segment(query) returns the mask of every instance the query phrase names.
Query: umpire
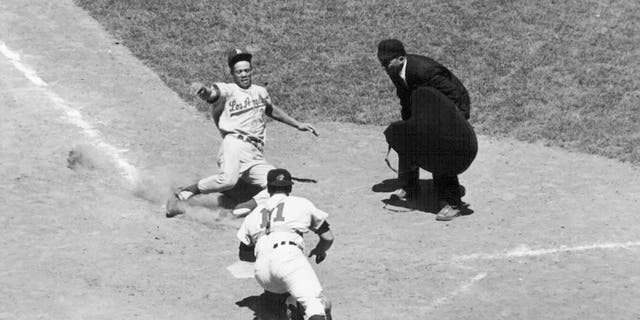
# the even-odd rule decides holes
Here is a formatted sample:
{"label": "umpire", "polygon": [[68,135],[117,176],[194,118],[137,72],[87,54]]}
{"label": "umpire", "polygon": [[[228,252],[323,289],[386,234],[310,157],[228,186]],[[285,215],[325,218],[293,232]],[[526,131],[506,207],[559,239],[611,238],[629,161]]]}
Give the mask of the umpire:
{"label": "umpire", "polygon": [[477,154],[477,138],[468,120],[470,116],[470,100],[468,92],[460,80],[445,67],[429,57],[406,53],[403,43],[396,39],[386,39],[378,43],[377,58],[395,86],[400,100],[402,121],[393,122],[384,132],[390,147],[398,153],[399,160],[398,169],[398,180],[402,187],[391,194],[392,198],[408,201],[418,193],[419,168],[432,173],[434,185],[440,208],[435,220],[448,221],[460,215],[465,203],[461,200],[466,190],[459,184],[458,176],[468,168]]}

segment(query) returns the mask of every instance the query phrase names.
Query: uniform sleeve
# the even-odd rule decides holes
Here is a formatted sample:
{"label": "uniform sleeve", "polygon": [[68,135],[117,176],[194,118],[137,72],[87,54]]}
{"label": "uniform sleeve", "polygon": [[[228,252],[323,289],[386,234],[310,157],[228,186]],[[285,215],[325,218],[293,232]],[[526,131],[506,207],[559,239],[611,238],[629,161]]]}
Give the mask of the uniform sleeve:
{"label": "uniform sleeve", "polygon": [[269,94],[265,87],[264,89],[263,87],[261,94],[260,92],[260,97],[262,101],[263,102],[268,105],[272,105],[272,102]]}
{"label": "uniform sleeve", "polygon": [[220,94],[221,98],[226,99],[230,94],[231,90],[229,85],[225,83],[219,82],[214,83],[214,85],[215,86],[216,86],[220,92]]}
{"label": "uniform sleeve", "polygon": [[246,217],[244,221],[242,224],[239,229],[237,233],[237,238],[243,243],[248,246],[251,246],[252,244],[251,238],[248,231],[247,226],[247,221]]}
{"label": "uniform sleeve", "polygon": [[310,224],[310,229],[315,230],[317,230],[323,223],[328,217],[328,213],[325,212],[317,208],[310,202],[308,202],[308,204],[309,208],[308,208],[311,219]]}

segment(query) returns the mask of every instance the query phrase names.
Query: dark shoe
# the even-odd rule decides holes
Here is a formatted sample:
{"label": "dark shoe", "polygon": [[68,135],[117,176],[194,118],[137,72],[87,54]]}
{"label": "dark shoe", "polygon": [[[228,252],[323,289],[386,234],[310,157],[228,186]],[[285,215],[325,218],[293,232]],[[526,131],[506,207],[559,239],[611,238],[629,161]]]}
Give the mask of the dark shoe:
{"label": "dark shoe", "polygon": [[167,200],[166,207],[166,216],[167,218],[171,218],[185,213],[185,210],[183,201],[179,199],[177,195],[176,194],[172,194],[172,196]]}
{"label": "dark shoe", "polygon": [[452,220],[456,217],[460,216],[461,212],[461,210],[456,206],[452,206],[448,204],[447,204],[437,213],[436,220],[439,221],[448,221]]}

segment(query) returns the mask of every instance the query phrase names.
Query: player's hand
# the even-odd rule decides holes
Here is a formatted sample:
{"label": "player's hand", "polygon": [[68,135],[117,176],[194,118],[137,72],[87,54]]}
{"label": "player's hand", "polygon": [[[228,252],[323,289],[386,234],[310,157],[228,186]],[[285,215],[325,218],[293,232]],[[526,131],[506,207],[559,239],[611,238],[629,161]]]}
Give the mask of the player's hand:
{"label": "player's hand", "polygon": [[309,257],[312,257],[313,255],[317,256],[315,258],[315,262],[318,264],[325,260],[326,256],[326,252],[324,251],[319,250],[318,248],[314,248],[309,254]]}
{"label": "player's hand", "polygon": [[206,88],[202,83],[198,82],[193,82],[190,86],[190,93],[193,95],[200,95],[204,90],[205,92]]}
{"label": "player's hand", "polygon": [[308,123],[301,123],[298,127],[299,130],[304,131],[309,131],[315,135],[315,136],[319,136],[318,135],[315,128],[310,124]]}

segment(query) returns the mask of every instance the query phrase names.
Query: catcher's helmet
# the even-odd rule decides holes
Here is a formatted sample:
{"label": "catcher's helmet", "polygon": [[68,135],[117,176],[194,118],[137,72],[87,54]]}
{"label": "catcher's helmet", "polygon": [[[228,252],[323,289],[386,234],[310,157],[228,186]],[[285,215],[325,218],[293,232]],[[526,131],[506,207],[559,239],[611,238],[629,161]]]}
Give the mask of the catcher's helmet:
{"label": "catcher's helmet", "polygon": [[267,177],[267,185],[274,187],[287,187],[293,185],[292,177],[290,173],[285,169],[279,168],[277,169],[273,169],[268,172]]}

